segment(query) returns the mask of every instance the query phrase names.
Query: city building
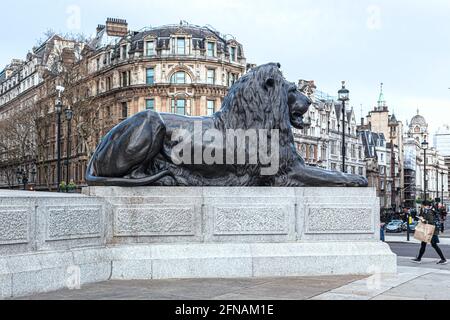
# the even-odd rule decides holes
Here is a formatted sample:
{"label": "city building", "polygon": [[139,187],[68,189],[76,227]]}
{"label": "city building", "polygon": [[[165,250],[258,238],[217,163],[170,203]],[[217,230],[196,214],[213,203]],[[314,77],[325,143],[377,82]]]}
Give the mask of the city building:
{"label": "city building", "polygon": [[36,129],[41,128],[44,123],[36,121],[42,114],[46,114],[43,109],[38,112],[38,105],[45,96],[44,92],[49,84],[52,84],[53,97],[55,90],[55,84],[51,80],[51,73],[58,70],[58,61],[64,58],[68,61],[75,56],[80,56],[85,44],[73,40],[65,39],[57,35],[53,35],[40,45],[32,49],[26,56],[25,60],[14,59],[0,74],[0,134],[1,138],[0,143],[0,187],[15,187],[22,184],[18,180],[18,173],[22,170],[21,179],[25,175],[29,183],[35,183],[37,172],[37,154],[43,152],[47,144],[54,141],[55,129],[53,123],[46,123],[45,128],[47,135],[44,142],[41,135],[37,133]]}
{"label": "city building", "polygon": [[[306,116],[309,126],[302,130],[294,129],[294,137],[297,145],[298,151],[308,165],[334,171],[342,171],[342,104],[334,99],[330,96],[318,91],[314,81],[299,80],[299,89],[304,93],[310,97],[313,102]],[[357,124],[353,108],[349,108],[346,112],[345,119],[346,135],[346,172],[354,174],[365,175],[365,167],[363,146],[356,130]]]}
{"label": "city building", "polygon": [[450,157],[450,125],[448,125],[438,129],[434,136],[434,146],[439,152],[442,156],[446,157]]}
{"label": "city building", "polygon": [[404,199],[404,170],[403,166],[404,158],[403,126],[402,122],[397,120],[395,116],[390,114],[389,109],[384,96],[383,87],[381,83],[381,89],[377,104],[369,113],[366,118],[361,119],[361,124],[358,128],[358,132],[362,137],[367,166],[371,168],[368,172],[372,186],[376,187],[378,195],[381,199],[381,208],[397,210],[403,205]]}
{"label": "city building", "polygon": [[[57,189],[56,169],[57,165],[55,98],[57,98],[56,85],[66,87],[62,97],[64,108],[71,108],[74,117],[69,121],[62,113],[62,159],[68,159],[69,176],[66,162],[63,166],[62,178],[68,176],[79,186],[84,186],[84,176],[88,161],[99,141],[111,128],[124,119],[144,110],[152,110],[193,116],[208,115],[218,111],[229,88],[247,69],[243,46],[231,36],[224,36],[210,27],[201,27],[182,22],[180,24],[130,31],[125,20],[108,18],[105,25],[98,25],[94,39],[85,43],[63,39],[58,36],[51,37],[41,48],[34,49],[25,62],[16,60],[0,74],[0,119],[12,119],[12,112],[33,107],[36,115],[35,128],[31,135],[37,139],[29,143],[43,149],[39,152],[30,152],[13,158],[4,150],[0,150],[0,187],[13,188],[20,184],[16,178],[16,173],[19,169],[27,172],[36,189]],[[67,138],[69,125],[73,136]],[[36,177],[31,176],[36,170]]]}
{"label": "city building", "polygon": [[[417,110],[417,116],[414,116],[409,124],[407,134],[405,138],[405,179],[408,190],[408,197],[406,200],[411,206],[414,198],[417,204],[421,202],[425,197],[425,191],[427,199],[443,198],[445,202],[448,198],[448,166],[446,165],[445,158],[437,149],[430,144],[429,126],[425,118]],[[425,151],[423,144],[424,140],[429,144]],[[425,164],[425,154],[426,156],[426,167]]]}
{"label": "city building", "polygon": [[398,148],[393,149],[391,143],[387,140],[383,133],[378,133],[362,128],[358,131],[361,137],[364,145],[364,151],[367,169],[367,177],[369,182],[369,186],[377,188],[377,194],[380,199],[382,208],[387,209],[392,209],[396,210],[400,208],[401,202],[400,195],[399,172],[398,159],[399,157]]}
{"label": "city building", "polygon": [[[439,128],[434,137],[434,146],[438,151],[444,158],[445,166],[450,169],[450,126],[448,125],[443,127]],[[450,199],[446,198],[445,199],[446,203],[450,206]],[[449,175],[448,186],[450,186],[450,177]]]}

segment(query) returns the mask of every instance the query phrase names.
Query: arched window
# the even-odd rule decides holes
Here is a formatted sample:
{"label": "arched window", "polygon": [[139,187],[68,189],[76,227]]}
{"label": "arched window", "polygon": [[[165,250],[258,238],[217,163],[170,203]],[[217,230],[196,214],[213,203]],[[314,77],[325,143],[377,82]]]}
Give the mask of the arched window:
{"label": "arched window", "polygon": [[191,81],[190,77],[186,72],[182,71],[178,71],[173,74],[171,78],[171,83],[174,84],[183,84],[190,83]]}

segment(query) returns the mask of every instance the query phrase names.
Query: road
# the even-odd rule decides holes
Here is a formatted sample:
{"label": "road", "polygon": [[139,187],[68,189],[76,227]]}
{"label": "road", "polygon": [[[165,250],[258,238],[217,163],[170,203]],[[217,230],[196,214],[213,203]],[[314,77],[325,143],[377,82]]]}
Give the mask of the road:
{"label": "road", "polygon": [[[397,243],[388,243],[394,253],[401,257],[416,257],[418,254],[420,248],[420,244]],[[431,258],[439,260],[439,257],[433,248],[428,244],[424,258]],[[441,250],[443,251],[444,255],[447,259],[450,259],[450,246],[446,245],[440,245]]]}

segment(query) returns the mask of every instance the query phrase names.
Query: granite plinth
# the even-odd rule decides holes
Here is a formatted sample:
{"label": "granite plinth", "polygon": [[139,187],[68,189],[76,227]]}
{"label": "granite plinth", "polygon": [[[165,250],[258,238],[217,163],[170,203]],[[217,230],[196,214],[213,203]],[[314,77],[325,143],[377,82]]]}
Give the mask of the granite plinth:
{"label": "granite plinth", "polygon": [[387,245],[379,241],[379,202],[374,189],[367,188],[123,188],[90,187],[84,190],[84,195],[62,195],[42,193],[0,192],[0,298],[27,295],[113,279],[122,280],[188,278],[228,278],[333,275],[360,275],[396,272],[396,258]]}

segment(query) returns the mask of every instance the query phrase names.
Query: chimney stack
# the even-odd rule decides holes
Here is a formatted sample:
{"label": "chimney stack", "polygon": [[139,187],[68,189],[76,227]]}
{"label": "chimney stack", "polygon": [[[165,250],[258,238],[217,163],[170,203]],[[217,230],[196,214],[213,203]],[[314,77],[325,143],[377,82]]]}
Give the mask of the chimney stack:
{"label": "chimney stack", "polygon": [[128,25],[127,21],[123,19],[109,18],[108,18],[106,22],[106,31],[108,36],[123,37],[125,37],[128,33]]}
{"label": "chimney stack", "polygon": [[107,27],[104,25],[98,25],[97,29],[96,30],[97,34],[98,34]]}

